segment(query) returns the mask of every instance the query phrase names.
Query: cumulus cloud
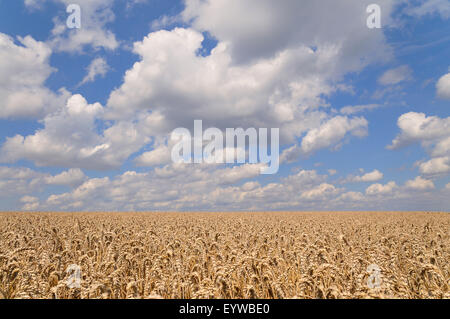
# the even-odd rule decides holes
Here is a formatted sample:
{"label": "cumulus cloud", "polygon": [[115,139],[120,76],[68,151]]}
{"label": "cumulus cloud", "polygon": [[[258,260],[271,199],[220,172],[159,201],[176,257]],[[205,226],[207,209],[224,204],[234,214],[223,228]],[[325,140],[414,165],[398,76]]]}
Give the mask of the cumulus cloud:
{"label": "cumulus cloud", "polygon": [[440,175],[450,173],[450,157],[446,156],[445,157],[441,157],[433,158],[430,160],[420,164],[419,167],[421,174],[432,176]]}
{"label": "cumulus cloud", "polygon": [[[351,135],[362,136],[367,135],[367,122],[364,118],[340,117],[334,118],[328,110],[326,98],[336,91],[350,89],[339,81],[348,72],[360,70],[371,62],[382,60],[390,56],[382,31],[366,29],[366,7],[369,2],[362,1],[355,4],[337,4],[334,0],[323,4],[331,9],[325,10],[314,1],[299,2],[290,0],[279,5],[270,1],[240,1],[186,1],[185,9],[179,18],[190,24],[191,28],[176,28],[170,31],[162,30],[150,33],[143,41],[135,42],[133,51],[141,57],[126,74],[122,86],[112,92],[107,103],[108,109],[107,117],[113,119],[133,116],[137,112],[150,110],[159,112],[170,130],[179,127],[191,127],[193,120],[202,118],[206,125],[223,129],[227,127],[279,127],[283,145],[295,145],[306,134],[301,152],[310,154],[322,148],[335,148],[341,145],[341,139]],[[206,57],[198,54],[203,42],[203,30],[217,39],[218,44]],[[382,1],[387,24],[394,1]],[[319,22],[321,18],[331,22],[339,19],[339,28],[331,28]],[[292,161],[298,148],[294,146],[290,155],[285,153],[285,161]],[[335,135],[326,131],[333,125],[338,128]],[[247,8],[252,8],[252,20],[245,13]],[[301,20],[298,16],[299,12],[305,14]],[[146,154],[152,158],[156,153]]]}
{"label": "cumulus cloud", "polygon": [[450,73],[448,73],[440,78],[436,84],[437,94],[439,98],[447,100],[450,100]]}
{"label": "cumulus cloud", "polygon": [[141,166],[150,166],[148,167],[155,166],[164,164],[168,164],[171,160],[171,148],[169,148],[169,146],[163,144],[155,148],[151,151],[145,152],[136,158],[135,161],[136,165]]}
{"label": "cumulus cloud", "polygon": [[347,192],[339,196],[338,201],[351,202],[363,201],[365,199],[363,194],[359,192],[355,192],[352,191],[348,192]]}
{"label": "cumulus cloud", "polygon": [[133,153],[137,151],[150,140],[143,134],[139,134],[137,129],[132,122],[118,122],[103,131],[103,134],[98,134],[96,126],[96,119],[100,117],[104,110],[99,103],[90,104],[80,95],[73,95],[68,101],[66,105],[57,112],[47,116],[43,121],[44,128],[36,131],[34,135],[25,136],[19,135],[8,138],[1,149],[0,161],[10,163],[22,159],[29,159],[39,166],[53,166],[75,168],[100,169],[108,169],[118,167]]}
{"label": "cumulus cloud", "polygon": [[[225,168],[220,165],[205,165],[170,164],[144,173],[129,171],[112,177],[88,178],[79,170],[69,170],[53,176],[36,172],[29,169],[0,167],[0,196],[18,196],[17,200],[24,210],[57,210],[90,211],[94,210],[117,211],[180,210],[231,210],[335,210],[340,208],[369,209],[384,209],[396,207],[402,207],[406,204],[416,208],[425,206],[438,209],[450,203],[445,194],[426,192],[428,198],[422,198],[410,190],[432,190],[432,182],[419,177],[406,183],[404,187],[398,187],[393,181],[385,185],[377,184],[369,186],[365,194],[341,188],[327,181],[327,175],[320,175],[314,170],[300,170],[278,180],[263,185],[253,179],[259,175],[260,164],[253,165],[249,164]],[[57,184],[71,186],[70,190],[64,193],[54,194],[46,197],[45,187]],[[430,206],[429,202],[436,204]]]}
{"label": "cumulus cloud", "polygon": [[10,167],[0,166],[0,197],[5,198],[13,195],[22,194],[27,194],[31,193],[39,188],[45,181],[46,175],[41,173],[36,172],[28,168],[16,168]]}
{"label": "cumulus cloud", "polygon": [[321,200],[325,199],[330,196],[328,195],[334,194],[338,191],[335,186],[327,183],[324,183],[310,190],[303,193],[302,192],[301,198],[308,200]]}
{"label": "cumulus cloud", "polygon": [[87,68],[87,74],[79,84],[78,86],[80,86],[89,82],[93,82],[97,77],[104,77],[109,70],[109,66],[104,58],[98,57],[100,58],[95,58],[89,65]]}
{"label": "cumulus cloud", "polygon": [[[293,81],[294,74],[286,72],[294,58],[301,65],[311,59],[315,60],[322,52],[315,53],[309,49],[304,48],[294,52],[289,52],[273,61],[264,61],[256,65],[233,67],[227,49],[227,45],[221,42],[208,57],[197,56],[196,52],[201,46],[204,37],[196,31],[178,28],[171,31],[160,31],[152,33],[141,42],[134,43],[134,52],[141,56],[141,61],[137,63],[126,74],[124,84],[111,94],[108,104],[115,112],[123,112],[149,108],[161,111],[171,122],[182,123],[181,118],[188,117],[191,121],[197,117],[219,124],[219,119],[234,120],[243,123],[244,115],[254,119],[252,123],[263,120],[261,110],[267,110],[272,118],[279,118],[284,122],[292,121],[296,111],[291,104],[292,95],[297,95],[296,102],[321,104],[318,94],[326,94],[332,90],[323,80],[312,80],[313,75],[306,70],[304,80]],[[275,90],[285,90],[289,83],[298,87],[287,92],[288,96],[274,97]],[[274,113],[276,107],[285,109],[284,115]],[[285,97],[287,101],[278,101]],[[321,72],[327,72],[323,67]]]}
{"label": "cumulus cloud", "polygon": [[[319,2],[312,0],[303,1],[291,0],[283,1],[283,6],[271,0],[221,0],[211,1],[187,0],[185,9],[181,16],[197,30],[210,32],[216,38],[231,45],[231,55],[236,62],[243,63],[263,58],[272,58],[280,51],[301,45],[312,47],[316,46],[331,45],[339,46],[342,54],[342,65],[356,67],[361,61],[356,57],[362,54],[367,55],[367,59],[380,58],[375,56],[389,51],[382,50],[385,46],[383,35],[380,30],[375,32],[365,27],[367,18],[366,9],[371,2],[366,0],[354,2],[340,2],[329,0]],[[390,24],[390,14],[395,1],[377,1],[381,7],[385,18],[383,23]]]}
{"label": "cumulus cloud", "polygon": [[407,14],[418,17],[435,14],[439,14],[442,18],[446,19],[450,18],[450,4],[449,0],[421,0],[418,5],[408,7],[405,11]]}
{"label": "cumulus cloud", "polygon": [[74,187],[78,186],[84,182],[87,178],[88,177],[84,174],[82,170],[78,169],[71,169],[67,171],[65,171],[55,176],[50,176],[46,178],[46,183],[50,185],[58,185]]}
{"label": "cumulus cloud", "polygon": [[[202,118],[206,126],[213,126],[223,129],[227,127],[280,127],[282,143],[298,139],[303,133],[308,132],[304,148],[310,153],[323,147],[331,147],[349,133],[358,136],[365,136],[367,121],[362,118],[337,117],[333,119],[325,110],[321,110],[317,107],[325,104],[321,95],[328,94],[337,88],[327,83],[331,65],[337,51],[331,48],[315,51],[305,47],[287,51],[272,59],[262,60],[256,64],[232,66],[227,43],[221,43],[206,57],[196,55],[204,37],[194,30],[177,28],[171,31],[160,31],[149,34],[142,42],[135,43],[133,51],[141,56],[141,61],[134,64],[133,68],[126,73],[123,85],[112,93],[108,101],[108,117],[112,119],[130,116],[136,112],[148,110],[159,112],[169,128],[191,127],[194,119]],[[308,64],[318,59],[322,62],[311,68]],[[331,126],[336,128],[336,134],[327,131]],[[321,126],[318,132],[312,129]],[[297,71],[292,72],[295,63]]]}
{"label": "cumulus cloud", "polygon": [[[28,210],[249,210],[366,208],[380,209],[380,202],[390,208],[400,201],[416,204],[419,200],[412,190],[430,190],[435,187],[432,181],[421,177],[408,181],[401,188],[394,182],[370,185],[365,192],[355,192],[334,184],[327,179],[337,171],[328,169],[328,175],[321,175],[314,170],[299,169],[288,175],[268,180],[256,179],[260,175],[261,163],[230,166],[211,164],[188,165],[171,163],[168,133],[176,127],[192,127],[194,119],[203,119],[205,127],[279,127],[284,151],[281,156],[282,163],[292,163],[322,149],[336,150],[354,136],[363,137],[368,134],[368,121],[354,114],[379,108],[378,104],[349,106],[337,111],[330,108],[328,98],[337,91],[352,92],[353,88],[343,83],[345,74],[359,71],[372,62],[383,60],[391,56],[382,31],[365,28],[369,0],[353,2],[285,0],[282,5],[268,0],[185,0],[186,8],[180,16],[163,18],[153,25],[154,29],[178,20],[190,27],[153,32],[134,44],[133,49],[139,59],[125,74],[122,84],[111,93],[105,107],[97,103],[90,104],[80,95],[71,96],[66,103],[60,103],[49,112],[44,112],[43,127],[28,136],[18,135],[8,138],[0,150],[0,159],[9,164],[24,158],[38,165],[71,168],[54,176],[23,169],[0,170],[0,189],[21,195],[17,200]],[[81,1],[83,26],[81,30],[67,30],[63,17],[57,18],[49,43],[55,51],[82,52],[89,48],[114,50],[119,44],[107,25],[115,19],[111,9],[114,0]],[[446,171],[449,145],[448,120],[411,112],[399,118],[400,133],[389,148],[396,149],[412,143],[420,143],[430,154],[432,163],[420,162],[419,169],[424,176]],[[81,169],[115,169],[135,155],[134,164],[147,168],[102,178],[88,178]],[[413,72],[406,65],[382,74],[379,81],[383,85],[394,85],[410,79]],[[80,86],[106,74],[108,67],[103,58],[93,60]],[[42,87],[48,72],[49,47],[40,49],[34,44],[23,46],[43,57],[44,77],[33,85]],[[204,30],[213,36],[219,44],[208,54],[201,54]],[[359,182],[375,182],[383,179],[383,173],[375,170],[353,178]],[[389,24],[394,1],[382,0],[383,24]],[[68,186],[64,193],[34,195],[45,186]],[[44,1],[25,0],[28,7],[37,6]],[[70,0],[48,0],[67,5]],[[448,197],[434,203],[447,205]],[[140,0],[131,0],[128,4],[140,3]]]}
{"label": "cumulus cloud", "polygon": [[330,176],[333,176],[337,174],[339,172],[335,169],[329,169],[327,170]]}
{"label": "cumulus cloud", "polygon": [[[259,184],[252,182],[246,183],[241,187],[235,187],[227,186],[259,176],[259,164],[247,164],[230,168],[222,168],[218,166],[204,165],[170,164],[162,168],[158,168],[146,173],[139,173],[130,171],[118,176],[111,180],[107,178],[99,179],[90,179],[71,192],[50,196],[45,203],[46,207],[63,207],[70,209],[142,210],[142,209],[165,210],[170,209],[177,210],[199,208],[197,209],[219,207],[237,207],[244,204],[245,193],[259,188]],[[184,176],[181,183],[180,176]]]}
{"label": "cumulus cloud", "polygon": [[287,164],[296,162],[301,154],[302,154],[302,151],[300,147],[296,144],[292,146],[289,146],[291,147],[285,149],[280,156],[280,163]]}
{"label": "cumulus cloud", "polygon": [[351,181],[356,182],[373,182],[378,181],[382,179],[384,175],[380,171],[376,170],[372,171],[361,176],[356,176],[352,178],[351,177]]}
{"label": "cumulus cloud", "polygon": [[394,85],[402,82],[407,81],[412,79],[412,70],[409,66],[405,65],[392,69],[388,70],[378,79],[379,83],[383,85]]}
{"label": "cumulus cloud", "polygon": [[230,169],[222,170],[221,173],[217,177],[221,184],[233,184],[243,179],[254,178],[261,174],[260,173],[261,169],[266,165],[262,164],[243,164],[245,165],[236,166]]}
{"label": "cumulus cloud", "polygon": [[284,149],[280,157],[280,163],[291,163],[296,162],[301,155],[307,156],[323,148],[332,148],[336,149],[342,146],[340,142],[347,136],[365,137],[368,133],[368,124],[367,120],[361,117],[357,118],[352,118],[341,116],[336,116],[309,130],[303,138],[300,145],[296,144]]}
{"label": "cumulus cloud", "polygon": [[397,149],[420,141],[425,146],[434,141],[434,142],[442,140],[443,138],[447,138],[450,134],[450,117],[442,119],[436,116],[431,116],[427,117],[424,113],[410,112],[400,116],[397,123],[401,131],[399,135],[394,139],[392,143],[388,148],[391,149]]}
{"label": "cumulus cloud", "polygon": [[27,117],[32,118],[41,117],[55,110],[59,104],[63,102],[67,94],[62,88],[60,94],[56,94],[45,87],[45,82],[54,70],[49,64],[49,59],[52,51],[45,43],[34,40],[31,36],[21,37],[17,38],[19,44],[14,44],[14,39],[0,32],[0,98],[1,102],[0,113],[0,118],[10,118]]}
{"label": "cumulus cloud", "polygon": [[420,143],[427,151],[430,155],[431,159],[425,162],[419,163],[419,169],[421,174],[433,176],[449,174],[450,170],[450,165],[449,161],[450,155],[450,117],[446,118],[442,118],[435,116],[431,116],[427,117],[424,113],[409,112],[401,116],[398,120],[398,125],[401,131],[399,135],[393,140],[392,144],[388,146],[388,149],[397,149],[415,143]]}
{"label": "cumulus cloud", "polygon": [[[432,192],[427,192],[429,198],[422,198],[410,190],[432,190],[432,182],[419,177],[406,183],[404,187],[400,187],[394,182],[384,184],[374,184],[368,187],[365,193],[345,190],[327,181],[327,175],[319,175],[315,170],[301,170],[279,180],[262,185],[253,179],[259,175],[259,166],[249,164],[227,168],[217,165],[204,165],[170,164],[144,173],[129,171],[114,177],[94,178],[86,180],[79,186],[65,193],[52,195],[39,201],[39,210],[53,210],[57,209],[72,210],[144,211],[153,210],[159,211],[212,210],[309,210],[333,210],[352,207],[356,209],[390,209],[407,205],[414,207],[432,207],[439,208],[449,204],[449,198]],[[436,204],[430,206],[429,202]]]}
{"label": "cumulus cloud", "polygon": [[16,200],[24,205],[21,209],[28,210],[36,210],[40,204],[40,201],[37,196],[31,194],[39,194],[45,191],[46,187],[55,185],[62,186],[68,186],[75,189],[88,179],[80,169],[71,169],[67,171],[64,171],[59,174],[53,175],[36,171],[29,168],[0,166],[0,197],[4,200],[14,200],[17,196],[24,195]]}
{"label": "cumulus cloud", "polygon": [[347,106],[343,107],[340,109],[340,113],[347,115],[350,115],[363,112],[365,111],[369,111],[382,107],[382,105],[378,104],[366,104],[368,105],[363,105]]}
{"label": "cumulus cloud", "polygon": [[23,204],[22,209],[27,211],[36,210],[38,209],[39,205],[39,198],[31,196],[23,196],[20,200]]}
{"label": "cumulus cloud", "polygon": [[369,195],[376,195],[389,194],[393,192],[398,186],[397,185],[394,181],[392,181],[384,185],[379,183],[371,185],[366,189],[366,194]]}
{"label": "cumulus cloud", "polygon": [[357,118],[350,118],[341,116],[337,116],[324,123],[318,127],[310,130],[302,140],[301,147],[302,151],[306,154],[309,154],[322,148],[326,148],[335,145],[348,134],[350,134],[359,137],[367,136],[368,124],[367,120],[361,117]]}
{"label": "cumulus cloud", "polygon": [[115,18],[112,8],[115,0],[77,0],[76,3],[81,7],[81,15],[82,27],[79,29],[69,29],[66,25],[66,20],[68,16],[65,10],[69,4],[74,4],[73,0],[26,0],[24,4],[31,8],[43,8],[44,2],[52,1],[61,5],[63,14],[59,17],[54,19],[54,26],[49,43],[55,51],[74,52],[82,53],[88,46],[96,50],[102,48],[110,50],[115,50],[119,44],[113,32],[107,28],[108,23],[111,23]]}
{"label": "cumulus cloud", "polygon": [[408,180],[405,184],[406,187],[410,189],[417,190],[422,190],[420,191],[434,189],[435,187],[433,181],[425,179],[420,176],[419,176],[412,180]]}

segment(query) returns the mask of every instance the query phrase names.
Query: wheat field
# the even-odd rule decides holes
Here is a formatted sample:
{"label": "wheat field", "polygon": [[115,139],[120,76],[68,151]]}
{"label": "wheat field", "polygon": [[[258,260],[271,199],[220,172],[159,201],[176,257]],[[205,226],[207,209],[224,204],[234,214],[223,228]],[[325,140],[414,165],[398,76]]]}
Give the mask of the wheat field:
{"label": "wheat field", "polygon": [[[450,260],[449,244],[450,214],[446,213],[311,212],[304,213],[0,213],[0,298],[270,298],[449,298]],[[74,274],[71,265],[79,266],[78,287],[68,285]],[[379,267],[377,278],[373,278],[373,265]]]}

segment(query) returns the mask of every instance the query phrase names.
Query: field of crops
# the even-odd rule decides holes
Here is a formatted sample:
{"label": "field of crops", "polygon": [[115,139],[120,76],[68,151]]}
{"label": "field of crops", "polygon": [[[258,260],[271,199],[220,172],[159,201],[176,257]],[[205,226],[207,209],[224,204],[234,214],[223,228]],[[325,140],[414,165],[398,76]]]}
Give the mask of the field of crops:
{"label": "field of crops", "polygon": [[310,213],[46,213],[0,213],[0,298],[450,298],[449,286],[450,282],[450,214],[446,213]]}

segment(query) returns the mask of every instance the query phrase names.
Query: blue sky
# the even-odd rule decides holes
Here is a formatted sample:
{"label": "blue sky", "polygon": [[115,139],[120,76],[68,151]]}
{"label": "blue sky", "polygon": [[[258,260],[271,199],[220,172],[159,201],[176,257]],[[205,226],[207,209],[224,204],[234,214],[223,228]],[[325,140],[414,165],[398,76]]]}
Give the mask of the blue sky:
{"label": "blue sky", "polygon": [[[369,29],[366,24],[368,1],[325,1],[319,6],[313,1],[286,1],[281,4],[266,0],[225,1],[95,0],[90,1],[46,0],[4,1],[0,2],[0,103],[0,210],[392,210],[448,210],[450,194],[450,34],[450,3],[446,0],[400,1],[380,0],[382,29]],[[259,175],[259,165],[179,165],[170,160],[170,132],[179,126],[192,129],[194,118],[221,129],[228,127],[280,127],[281,167],[276,175]],[[81,7],[82,29],[68,29],[66,8],[72,2]]]}

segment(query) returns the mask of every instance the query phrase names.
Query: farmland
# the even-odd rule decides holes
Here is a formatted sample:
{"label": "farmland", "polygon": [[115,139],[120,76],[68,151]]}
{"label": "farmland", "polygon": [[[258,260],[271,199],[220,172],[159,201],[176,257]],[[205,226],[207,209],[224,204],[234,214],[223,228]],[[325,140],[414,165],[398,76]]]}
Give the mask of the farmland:
{"label": "farmland", "polygon": [[0,298],[270,298],[450,298],[449,286],[450,282],[450,213],[344,212],[263,213],[0,213]]}

